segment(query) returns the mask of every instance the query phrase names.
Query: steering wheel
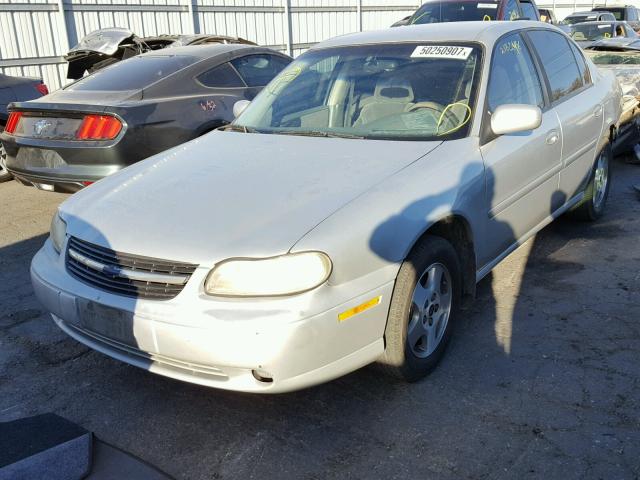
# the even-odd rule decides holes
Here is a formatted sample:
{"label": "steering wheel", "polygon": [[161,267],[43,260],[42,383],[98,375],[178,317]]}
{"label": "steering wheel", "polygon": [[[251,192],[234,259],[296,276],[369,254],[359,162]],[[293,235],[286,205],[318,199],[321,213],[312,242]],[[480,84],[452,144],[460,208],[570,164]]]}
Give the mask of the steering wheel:
{"label": "steering wheel", "polygon": [[449,120],[452,120],[454,124],[459,122],[457,115],[453,112],[451,108],[448,108],[436,102],[430,101],[425,101],[423,102],[418,102],[414,104],[407,109],[407,112],[411,112],[420,109],[425,108],[433,110],[436,112],[439,119],[439,123],[438,126],[443,123],[444,118],[440,118],[444,111],[444,117],[449,117]]}
{"label": "steering wheel", "polygon": [[444,106],[438,103],[431,101],[424,101],[422,102],[418,102],[410,106],[406,111],[409,112],[420,109],[425,108],[437,111],[440,114],[445,108]]}

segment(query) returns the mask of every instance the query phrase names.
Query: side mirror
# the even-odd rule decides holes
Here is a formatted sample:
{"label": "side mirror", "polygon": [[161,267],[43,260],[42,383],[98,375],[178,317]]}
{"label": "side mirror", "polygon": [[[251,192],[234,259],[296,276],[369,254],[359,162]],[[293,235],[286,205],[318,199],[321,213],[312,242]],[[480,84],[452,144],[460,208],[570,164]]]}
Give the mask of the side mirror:
{"label": "side mirror", "polygon": [[536,106],[521,104],[507,104],[497,107],[491,116],[491,130],[496,135],[501,135],[532,130],[536,129],[541,125],[542,119],[542,112],[540,108]]}
{"label": "side mirror", "polygon": [[235,118],[239,117],[248,106],[251,102],[248,100],[239,100],[234,104],[233,108],[233,112],[234,118]]}

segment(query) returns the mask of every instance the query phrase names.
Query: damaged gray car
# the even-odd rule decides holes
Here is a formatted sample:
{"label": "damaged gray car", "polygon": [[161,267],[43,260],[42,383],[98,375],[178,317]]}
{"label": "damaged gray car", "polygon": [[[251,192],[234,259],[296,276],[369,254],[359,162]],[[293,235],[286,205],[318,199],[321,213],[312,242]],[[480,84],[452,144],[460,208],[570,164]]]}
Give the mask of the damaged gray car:
{"label": "damaged gray car", "polygon": [[162,49],[171,46],[178,46],[199,45],[211,43],[256,45],[255,43],[242,38],[217,35],[200,34],[196,35],[163,35],[141,38],[128,29],[120,28],[104,28],[90,33],[82,38],[80,42],[67,53],[65,59],[68,63],[67,78],[74,80],[117,62],[149,51]]}

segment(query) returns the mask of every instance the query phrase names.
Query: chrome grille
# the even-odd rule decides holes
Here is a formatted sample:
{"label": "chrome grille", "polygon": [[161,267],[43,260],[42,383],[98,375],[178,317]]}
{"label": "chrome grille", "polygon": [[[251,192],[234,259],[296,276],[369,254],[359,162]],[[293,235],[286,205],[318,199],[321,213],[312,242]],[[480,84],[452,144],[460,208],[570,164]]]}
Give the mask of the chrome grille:
{"label": "chrome grille", "polygon": [[66,261],[67,270],[72,275],[83,282],[112,293],[138,298],[156,299],[160,300],[173,298],[181,292],[197,265],[170,261],[118,252],[72,237],[68,241]]}

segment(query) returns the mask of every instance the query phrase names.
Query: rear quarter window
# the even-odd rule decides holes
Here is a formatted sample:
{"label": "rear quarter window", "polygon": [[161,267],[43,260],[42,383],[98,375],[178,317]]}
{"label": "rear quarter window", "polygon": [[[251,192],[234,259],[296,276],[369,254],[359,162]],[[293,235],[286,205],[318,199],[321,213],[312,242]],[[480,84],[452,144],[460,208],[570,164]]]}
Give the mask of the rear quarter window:
{"label": "rear quarter window", "polygon": [[229,63],[223,63],[199,75],[197,79],[201,84],[207,87],[218,88],[236,88],[245,87],[244,83],[235,70]]}
{"label": "rear quarter window", "polygon": [[282,70],[292,61],[290,59],[268,54],[256,54],[240,57],[230,61],[231,63],[249,87],[261,87],[265,86]]}
{"label": "rear quarter window", "polygon": [[148,56],[144,55],[131,58],[97,71],[69,86],[66,90],[91,91],[115,91],[140,90],[194,63],[198,58],[186,55],[166,56]]}
{"label": "rear quarter window", "polygon": [[523,16],[523,17],[527,18],[531,20],[535,20],[539,19],[539,15],[536,9],[531,2],[521,1],[520,4],[522,10]]}

